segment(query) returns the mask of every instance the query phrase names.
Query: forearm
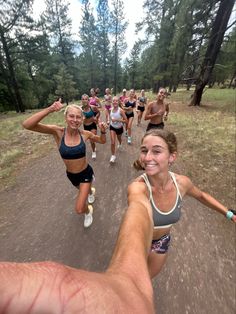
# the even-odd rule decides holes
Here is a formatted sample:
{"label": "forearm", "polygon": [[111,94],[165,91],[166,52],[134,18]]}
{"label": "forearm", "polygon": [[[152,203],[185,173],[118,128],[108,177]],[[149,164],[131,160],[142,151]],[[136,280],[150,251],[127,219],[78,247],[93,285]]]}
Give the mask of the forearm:
{"label": "forearm", "polygon": [[213,209],[217,211],[225,216],[228,210],[227,208],[213,197],[207,193],[206,192],[202,192],[201,197],[199,199],[200,202],[208,207]]}
{"label": "forearm", "polygon": [[99,143],[104,144],[106,143],[106,131],[101,131],[101,133],[99,139]]}
{"label": "forearm", "polygon": [[100,137],[99,135],[93,135],[91,138],[90,136],[90,140],[91,140],[96,143],[105,144],[106,142],[106,131],[101,131]]}
{"label": "forearm", "polygon": [[[147,258],[150,247],[152,237],[153,227],[153,223],[147,208],[141,203],[133,202],[128,208],[124,216],[120,229],[116,246],[112,258],[109,268],[109,270],[115,271],[119,271],[119,269],[123,269],[130,273],[134,272],[141,269],[144,270],[147,266]],[[137,259],[139,262],[139,267],[137,270],[134,265],[137,265]]]}
{"label": "forearm", "polygon": [[38,112],[25,120],[22,124],[24,128],[31,130],[35,130],[34,129],[42,119],[43,119],[51,112],[50,107],[43,109],[42,111]]}

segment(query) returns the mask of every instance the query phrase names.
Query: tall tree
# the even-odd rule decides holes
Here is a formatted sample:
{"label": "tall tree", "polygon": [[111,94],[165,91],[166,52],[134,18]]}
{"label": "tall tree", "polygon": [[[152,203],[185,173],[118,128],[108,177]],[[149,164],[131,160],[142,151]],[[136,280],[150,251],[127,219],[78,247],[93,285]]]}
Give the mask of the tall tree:
{"label": "tall tree", "polygon": [[235,83],[234,80],[236,77],[236,61],[235,57],[236,33],[236,27],[234,27],[232,31],[226,35],[220,51],[219,55],[218,55],[211,79],[212,83],[217,82],[218,84],[220,83],[225,84],[228,80],[228,86],[229,88],[233,86],[233,84],[235,89],[236,85],[232,83]]}
{"label": "tall tree", "polygon": [[216,61],[217,56],[220,50],[221,46],[228,23],[234,4],[234,0],[221,0],[217,14],[215,20],[213,24],[212,30],[206,51],[204,59],[201,65],[201,70],[196,82],[196,85],[194,93],[190,103],[190,105],[199,106],[202,98],[202,94],[205,87],[209,81],[212,72]]}
{"label": "tall tree", "polygon": [[99,0],[97,8],[97,24],[96,22],[97,30],[97,37],[96,35],[97,42],[96,42],[98,58],[98,65],[100,69],[101,83],[100,88],[103,90],[110,85],[111,69],[111,62],[110,43],[109,39],[110,19],[110,13],[108,4],[108,0]]}
{"label": "tall tree", "polygon": [[31,0],[17,0],[13,2],[8,0],[1,3],[0,22],[0,60],[3,76],[9,92],[10,98],[12,99],[15,106],[15,110],[18,112],[24,112],[25,110],[19,85],[16,72],[16,67],[17,59],[15,59],[18,43],[16,35],[16,31],[20,29],[20,33],[23,35],[32,23],[32,19],[29,17],[29,13],[32,2]]}
{"label": "tall tree", "polygon": [[63,0],[45,0],[46,4],[46,9],[42,15],[42,21],[46,27],[53,49],[51,51],[59,55],[62,63],[69,67],[70,64],[73,59],[73,50],[74,44],[72,39],[72,35],[71,31],[72,27],[72,20],[68,17],[69,3]]}
{"label": "tall tree", "polygon": [[140,86],[139,71],[139,67],[140,49],[140,44],[139,42],[135,42],[130,54],[130,57],[127,63],[129,71],[129,80],[131,88],[136,89],[142,87]]}
{"label": "tall tree", "polygon": [[80,57],[80,61],[81,69],[83,72],[83,78],[87,81],[87,85],[91,88],[97,86],[97,52],[96,48],[97,36],[97,32],[94,15],[89,0],[82,0],[82,6],[83,4],[82,12],[83,12],[81,25],[80,30],[80,40],[79,42],[82,48],[82,51]]}
{"label": "tall tree", "polygon": [[125,52],[127,45],[125,41],[125,32],[128,25],[128,23],[124,18],[124,4],[122,0],[112,0],[111,19],[111,27],[110,32],[112,36],[112,45],[113,43],[112,52],[114,60],[113,65],[114,63],[114,84],[113,82],[114,90],[114,94],[118,93],[117,92],[118,82],[118,71],[120,67],[120,62],[122,54],[123,53]]}
{"label": "tall tree", "polygon": [[68,105],[70,100],[72,100],[77,94],[78,96],[78,91],[75,87],[75,82],[73,82],[73,78],[68,72],[64,64],[61,64],[57,75],[54,75],[54,78],[57,84],[57,88],[55,92],[58,96],[62,96],[67,105]]}

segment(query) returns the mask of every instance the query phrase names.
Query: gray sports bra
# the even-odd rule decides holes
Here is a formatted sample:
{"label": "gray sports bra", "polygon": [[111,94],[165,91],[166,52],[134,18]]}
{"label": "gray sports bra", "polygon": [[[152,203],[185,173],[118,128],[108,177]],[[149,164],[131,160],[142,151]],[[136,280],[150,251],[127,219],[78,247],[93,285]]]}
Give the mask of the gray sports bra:
{"label": "gray sports bra", "polygon": [[144,180],[148,188],[150,195],[150,202],[152,207],[153,215],[154,229],[165,228],[170,227],[180,219],[181,211],[180,212],[181,207],[182,199],[176,180],[174,173],[170,172],[169,173],[175,185],[177,193],[176,201],[174,206],[170,211],[166,212],[164,212],[158,209],[155,204],[153,199],[151,185],[146,174],[141,175],[141,176]]}

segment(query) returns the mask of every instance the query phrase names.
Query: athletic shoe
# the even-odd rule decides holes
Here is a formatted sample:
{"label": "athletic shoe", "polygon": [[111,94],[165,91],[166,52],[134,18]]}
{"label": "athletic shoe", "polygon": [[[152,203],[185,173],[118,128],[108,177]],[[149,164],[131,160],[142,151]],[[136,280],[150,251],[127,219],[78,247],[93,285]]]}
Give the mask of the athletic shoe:
{"label": "athletic shoe", "polygon": [[93,215],[92,217],[93,213],[93,209],[92,205],[88,205],[88,207],[89,213],[87,214],[85,214],[84,223],[84,227],[87,228],[92,224],[93,220]]}
{"label": "athletic shoe", "polygon": [[92,194],[89,194],[88,197],[88,203],[90,204],[94,203],[95,199],[95,191],[96,191],[94,187],[91,188]]}
{"label": "athletic shoe", "polygon": [[116,156],[114,155],[112,155],[110,159],[110,163],[114,163],[116,159]]}
{"label": "athletic shoe", "polygon": [[117,147],[118,150],[122,151],[123,149],[123,148],[122,144],[118,144]]}
{"label": "athletic shoe", "polygon": [[128,137],[127,142],[129,144],[131,144],[132,140],[131,141],[131,137]]}
{"label": "athletic shoe", "polygon": [[92,159],[96,159],[96,151],[93,151],[92,154]]}

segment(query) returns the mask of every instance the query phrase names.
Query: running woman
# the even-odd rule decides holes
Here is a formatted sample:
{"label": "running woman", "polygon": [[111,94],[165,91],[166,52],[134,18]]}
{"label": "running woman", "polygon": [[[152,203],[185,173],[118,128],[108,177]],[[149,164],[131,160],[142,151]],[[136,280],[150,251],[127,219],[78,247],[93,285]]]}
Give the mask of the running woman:
{"label": "running woman", "polygon": [[[89,97],[87,94],[83,94],[81,98],[82,107],[82,111],[84,116],[84,118],[83,122],[84,130],[90,131],[95,135],[97,135],[97,125],[99,122],[100,115],[100,111],[95,109],[97,108],[96,107],[89,104]],[[92,153],[92,159],[96,159],[96,146],[94,141],[92,140],[89,142],[91,143]]]}
{"label": "running woman", "polygon": [[127,93],[127,90],[125,89],[123,89],[122,94],[119,98],[121,105],[122,106],[123,106],[125,101],[128,97],[126,93]]}
{"label": "running woman", "polygon": [[119,103],[119,99],[116,95],[115,97],[114,95],[112,103],[112,108],[110,112],[110,128],[111,148],[111,154],[110,163],[114,163],[116,159],[116,138],[118,139],[119,145],[118,143],[118,148],[122,149],[122,144],[123,124],[127,122],[127,118],[125,113],[123,109],[120,108]]}
{"label": "running woman", "polygon": [[108,88],[106,88],[105,90],[104,101],[105,113],[106,121],[106,122],[109,126],[110,121],[109,118],[110,112],[112,105],[112,99],[111,90]]}
{"label": "running woman", "polygon": [[131,132],[134,115],[134,110],[136,107],[136,102],[135,93],[134,89],[131,89],[129,95],[129,97],[124,100],[124,104],[123,108],[125,111],[126,116],[128,121],[127,120],[126,127],[126,131],[125,135],[128,136],[127,143],[130,144],[132,143],[132,139],[131,135],[132,131]]}
{"label": "running woman", "polygon": [[89,131],[79,129],[83,122],[83,114],[81,108],[77,105],[68,105],[65,110],[65,117],[66,127],[62,127],[57,125],[42,124],[41,121],[50,114],[61,110],[63,107],[62,102],[58,101],[48,107],[26,119],[23,123],[23,127],[29,130],[41,133],[52,135],[56,143],[62,159],[66,167],[66,175],[71,182],[79,191],[76,199],[75,210],[78,214],[84,214],[84,227],[87,228],[93,223],[93,206],[88,204],[88,202],[93,203],[94,201],[94,196],[91,190],[94,173],[92,168],[88,163],[86,157],[86,146],[85,142],[88,140],[103,144],[106,142],[106,127],[104,123],[100,123],[99,126],[102,135],[98,136]]}
{"label": "running woman", "polygon": [[89,104],[94,112],[99,112],[102,106],[101,107],[101,103],[99,97],[97,95],[98,89],[91,88],[90,91],[91,98],[90,96],[89,100]]}
{"label": "running woman", "polygon": [[147,97],[145,95],[145,91],[146,90],[142,89],[139,97],[138,98],[138,104],[137,108],[138,120],[137,125],[138,127],[141,123],[142,118],[143,114],[143,113],[145,110],[145,106],[147,103]]}
{"label": "running woman", "polygon": [[150,130],[152,128],[164,129],[164,120],[167,120],[167,117],[169,113],[169,105],[164,102],[164,101],[166,94],[166,89],[164,88],[160,88],[155,100],[149,103],[148,103],[144,118],[144,120],[150,120],[150,121],[147,127],[146,131]]}

